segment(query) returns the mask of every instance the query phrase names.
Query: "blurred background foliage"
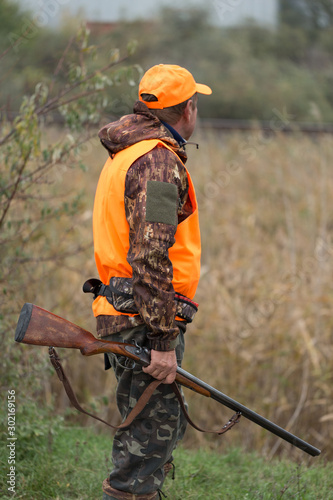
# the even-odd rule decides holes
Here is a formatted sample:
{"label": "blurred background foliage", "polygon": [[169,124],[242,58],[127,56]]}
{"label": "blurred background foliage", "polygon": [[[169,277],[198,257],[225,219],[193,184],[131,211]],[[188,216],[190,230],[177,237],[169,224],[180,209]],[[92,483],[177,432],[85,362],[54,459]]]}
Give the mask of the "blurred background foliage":
{"label": "blurred background foliage", "polygon": [[[100,58],[108,58],[110,49],[126,47],[130,40],[136,40],[138,45],[131,62],[141,65],[145,69],[156,63],[176,63],[188,67],[196,76],[197,80],[204,79],[213,89],[213,94],[201,111],[201,117],[239,119],[270,120],[272,109],[284,106],[294,121],[333,121],[333,27],[332,2],[328,0],[313,2],[306,0],[281,1],[279,24],[273,28],[248,23],[238,27],[224,28],[212,25],[210,15],[207,9],[194,8],[185,10],[162,8],[158,19],[146,21],[120,22],[99,30],[96,22],[92,29],[91,43],[95,43]],[[73,29],[75,21],[69,18],[62,24],[61,29],[38,29],[30,19],[28,13],[21,13],[12,1],[1,0],[0,47],[6,48],[21,33],[27,30],[27,34],[2,63],[2,81],[1,106],[16,111],[23,94],[32,92],[35,85],[41,78],[49,79]],[[115,115],[122,114],[122,109],[109,107],[108,112]]]}
{"label": "blurred background foliage", "polygon": [[[137,85],[145,68],[161,62],[185,65],[199,80],[212,86],[214,95],[199,102],[200,118],[275,120],[271,132],[276,132],[283,121],[333,122],[333,36],[331,2],[286,1],[281,2],[280,23],[274,30],[249,24],[239,27],[222,29],[212,25],[205,10],[162,9],[156,21],[118,23],[105,32],[78,28],[75,20],[68,18],[59,29],[36,28],[27,12],[21,12],[12,1],[0,0],[1,135],[0,140],[0,308],[1,388],[17,390],[22,452],[30,450],[39,435],[56,432],[61,419],[54,420],[55,413],[66,416],[66,421],[96,425],[73,412],[47,361],[47,349],[14,344],[13,337],[18,314],[24,302],[33,302],[94,332],[95,324],[88,298],[81,293],[82,281],[96,275],[92,243],[91,216],[96,183],[107,154],[99,145],[96,133],[100,124],[130,111],[137,96]],[[197,319],[190,327],[185,368],[237,399],[323,449],[328,457],[333,458],[332,355],[332,215],[329,202],[333,198],[331,137],[273,134],[267,136],[259,132],[223,134],[199,127],[194,139],[204,144],[201,151],[188,150],[200,206],[203,247],[202,276],[197,298],[200,305]],[[101,357],[87,360],[77,352],[61,352],[80,398],[87,406],[117,424],[113,377],[104,373]],[[290,451],[272,437],[245,423],[220,441],[188,431],[186,445],[220,447],[234,443],[261,450],[269,456]],[[216,407],[189,396],[193,416],[208,428],[216,423]],[[6,434],[4,415],[1,431]]]}

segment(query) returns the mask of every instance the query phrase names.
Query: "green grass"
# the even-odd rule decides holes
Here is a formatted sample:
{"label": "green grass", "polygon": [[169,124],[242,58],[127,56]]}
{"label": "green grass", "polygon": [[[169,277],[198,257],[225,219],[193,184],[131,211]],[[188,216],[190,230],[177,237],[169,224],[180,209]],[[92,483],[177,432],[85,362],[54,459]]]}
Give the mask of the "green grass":
{"label": "green grass", "polygon": [[[175,454],[176,473],[174,482],[169,476],[165,482],[162,490],[169,500],[191,499],[262,500],[274,499],[323,500],[333,499],[333,466],[331,462],[326,465],[314,461],[311,467],[284,460],[267,461],[254,453],[246,453],[238,449],[229,450],[223,453],[201,450],[196,451],[179,448]],[[16,450],[16,499],[38,500],[59,499],[96,500],[101,498],[101,484],[111,466],[109,459],[112,439],[107,433],[99,434],[86,428],[77,428],[65,427],[59,429],[53,438],[45,436],[35,438],[31,441],[17,441]],[[6,480],[8,471],[6,446],[2,446],[0,456],[3,470],[1,476],[1,498],[8,498]]]}

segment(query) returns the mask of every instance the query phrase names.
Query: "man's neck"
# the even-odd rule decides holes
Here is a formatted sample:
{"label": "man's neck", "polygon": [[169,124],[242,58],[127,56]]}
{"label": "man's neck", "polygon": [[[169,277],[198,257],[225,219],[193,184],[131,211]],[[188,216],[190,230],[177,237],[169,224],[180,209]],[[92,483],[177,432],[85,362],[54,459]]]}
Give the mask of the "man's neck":
{"label": "man's neck", "polygon": [[163,125],[170,131],[174,138],[178,143],[181,146],[185,145],[187,141],[182,137],[176,129],[169,124],[163,121],[162,120]]}

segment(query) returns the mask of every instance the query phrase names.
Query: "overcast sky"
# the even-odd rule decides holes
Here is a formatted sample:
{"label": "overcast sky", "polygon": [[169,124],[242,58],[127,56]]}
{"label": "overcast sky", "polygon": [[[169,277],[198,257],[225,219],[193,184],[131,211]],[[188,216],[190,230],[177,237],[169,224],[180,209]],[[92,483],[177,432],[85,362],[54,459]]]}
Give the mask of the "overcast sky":
{"label": "overcast sky", "polygon": [[92,21],[101,21],[110,22],[122,19],[131,20],[139,18],[147,19],[154,17],[163,6],[187,8],[194,6],[205,6],[210,12],[214,21],[218,24],[223,25],[234,24],[245,18],[253,17],[262,22],[271,24],[276,22],[278,0],[206,0],[204,4],[201,0],[183,0],[178,3],[172,0],[96,0],[18,0],[22,5],[31,9],[35,19],[39,19],[40,24],[48,24],[52,25],[59,24],[63,15],[66,11],[78,17]]}

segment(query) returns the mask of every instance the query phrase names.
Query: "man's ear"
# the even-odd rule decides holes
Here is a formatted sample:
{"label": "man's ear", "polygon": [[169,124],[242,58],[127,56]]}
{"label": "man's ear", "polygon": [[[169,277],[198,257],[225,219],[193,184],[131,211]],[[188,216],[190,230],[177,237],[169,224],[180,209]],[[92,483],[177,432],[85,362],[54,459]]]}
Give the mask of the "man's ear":
{"label": "man's ear", "polygon": [[183,115],[186,121],[189,121],[195,108],[195,105],[193,100],[191,99],[189,99],[184,110]]}

